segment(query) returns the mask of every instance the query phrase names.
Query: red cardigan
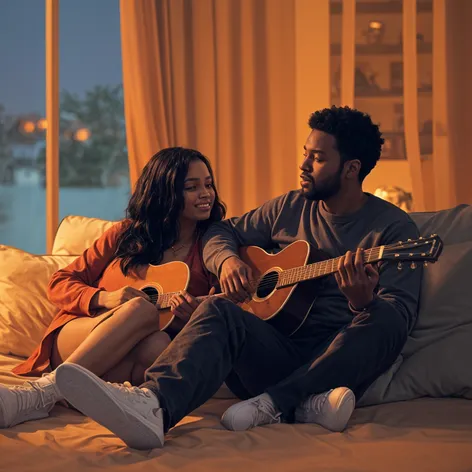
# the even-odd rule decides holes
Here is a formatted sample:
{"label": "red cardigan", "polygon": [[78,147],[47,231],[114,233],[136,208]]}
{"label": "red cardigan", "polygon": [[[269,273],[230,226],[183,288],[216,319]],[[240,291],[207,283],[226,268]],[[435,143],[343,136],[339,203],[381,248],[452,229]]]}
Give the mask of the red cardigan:
{"label": "red cardigan", "polygon": [[[98,240],[70,265],[58,271],[52,276],[48,289],[49,298],[60,310],[53,319],[39,345],[29,358],[14,368],[12,372],[19,375],[34,375],[38,376],[48,369],[54,338],[54,333],[70,321],[83,316],[93,316],[94,312],[90,310],[90,302],[95,293],[101,290],[114,291],[126,285],[124,276],[118,264],[111,264],[116,247],[117,240],[126,223],[124,221],[115,225],[104,233]],[[194,296],[200,296],[207,295],[215,280],[214,276],[205,269],[202,258],[201,240],[198,239],[191,248],[185,260],[190,269],[190,280],[188,288],[188,292]]]}

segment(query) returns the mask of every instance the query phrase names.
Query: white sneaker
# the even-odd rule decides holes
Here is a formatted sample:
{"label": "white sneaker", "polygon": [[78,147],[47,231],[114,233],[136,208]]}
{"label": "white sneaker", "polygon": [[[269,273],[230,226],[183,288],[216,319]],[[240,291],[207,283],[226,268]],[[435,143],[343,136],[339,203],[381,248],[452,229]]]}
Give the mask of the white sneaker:
{"label": "white sneaker", "polygon": [[24,422],[48,417],[50,411],[54,406],[56,402],[62,399],[55,384],[55,379],[53,374],[46,374],[38,380],[27,381],[23,385],[19,386],[7,387],[0,384],[0,428],[8,428]]}
{"label": "white sneaker", "polygon": [[295,421],[302,423],[315,423],[320,425],[331,431],[339,432],[345,429],[355,407],[355,395],[349,388],[343,387],[338,387],[322,394],[316,395],[312,395],[305,400],[295,411]]}
{"label": "white sneaker", "polygon": [[104,381],[83,367],[72,363],[64,363],[56,369],[57,383],[62,394],[72,405],[85,415],[90,417],[110,430],[126,443],[131,448],[144,450],[163,447],[164,442],[163,414],[157,397],[148,389],[131,386],[128,381],[123,384],[109,383]]}
{"label": "white sneaker", "polygon": [[271,398],[268,394],[264,393],[260,395],[233,405],[225,411],[221,418],[221,422],[226,429],[234,431],[243,431],[257,426],[276,423],[280,423],[281,412],[275,406]]}

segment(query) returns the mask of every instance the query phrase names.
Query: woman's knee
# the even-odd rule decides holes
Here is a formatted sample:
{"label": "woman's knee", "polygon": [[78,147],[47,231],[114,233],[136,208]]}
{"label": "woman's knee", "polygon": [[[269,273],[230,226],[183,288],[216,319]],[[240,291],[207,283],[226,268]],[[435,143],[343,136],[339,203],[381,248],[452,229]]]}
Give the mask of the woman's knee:
{"label": "woman's knee", "polygon": [[146,327],[155,328],[158,323],[158,311],[152,303],[141,297],[137,297],[128,301],[121,306],[118,315],[124,323],[128,323],[134,327]]}

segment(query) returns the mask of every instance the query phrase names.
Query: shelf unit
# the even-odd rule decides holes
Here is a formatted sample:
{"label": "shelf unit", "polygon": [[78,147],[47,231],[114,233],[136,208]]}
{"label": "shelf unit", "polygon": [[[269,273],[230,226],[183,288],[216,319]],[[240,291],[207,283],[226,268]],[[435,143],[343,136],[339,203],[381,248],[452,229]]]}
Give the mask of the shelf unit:
{"label": "shelf unit", "polygon": [[[372,113],[374,121],[385,122],[383,134],[384,138],[394,143],[391,147],[397,155],[393,155],[389,152],[382,155],[382,159],[406,159],[404,144],[404,132],[391,129],[399,127],[398,123],[403,117],[395,108],[398,104],[401,108],[403,101],[403,88],[398,81],[398,72],[394,83],[393,74],[393,63],[402,64],[403,46],[401,42],[402,10],[402,0],[356,1],[356,29],[357,43],[355,47],[356,61],[356,75],[355,100],[359,102],[358,108],[368,112],[378,110],[378,116],[388,116],[385,120],[375,118],[376,113]],[[421,15],[423,23],[419,22],[418,31],[419,35],[417,43],[418,67],[430,60],[433,54],[432,35],[428,33],[426,41],[420,26],[427,24],[426,16]],[[359,39],[365,32],[365,26],[370,21],[383,21],[388,32],[386,39],[373,44],[363,43]],[[420,106],[423,112],[423,122],[430,121],[429,110],[432,106],[432,84],[428,84],[429,80],[419,82],[418,95],[421,101]],[[426,158],[432,154],[432,147],[433,137],[430,131],[422,131],[423,123],[420,127],[420,145],[422,157]],[[332,20],[340,23],[342,11],[342,0],[331,0],[330,9]],[[433,15],[433,0],[417,0],[417,13],[420,14]],[[331,43],[330,51],[332,59],[339,63],[342,53],[339,35]],[[331,96],[334,103],[340,100],[339,85],[333,84]],[[373,73],[365,73],[365,64],[372,66]],[[361,74],[360,87],[357,78],[358,66]],[[379,73],[377,69],[381,69],[383,80],[378,80]],[[398,32],[394,38],[392,31]],[[387,111],[390,105],[392,112]]]}

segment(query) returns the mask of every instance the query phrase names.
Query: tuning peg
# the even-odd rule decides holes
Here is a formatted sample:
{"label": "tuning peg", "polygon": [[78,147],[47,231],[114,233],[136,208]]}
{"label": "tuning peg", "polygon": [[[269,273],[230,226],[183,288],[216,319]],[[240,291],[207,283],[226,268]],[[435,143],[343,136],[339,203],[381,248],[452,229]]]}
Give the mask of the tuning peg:
{"label": "tuning peg", "polygon": [[417,264],[414,262],[412,262],[410,266],[412,270],[415,270],[417,268]]}
{"label": "tuning peg", "polygon": [[403,268],[403,266],[402,262],[399,262],[397,265],[397,269],[400,270],[404,269]]}
{"label": "tuning peg", "polygon": [[418,239],[422,240],[425,238],[421,237]]}
{"label": "tuning peg", "polygon": [[429,266],[428,265],[428,262],[424,262],[423,265],[425,267]]}

